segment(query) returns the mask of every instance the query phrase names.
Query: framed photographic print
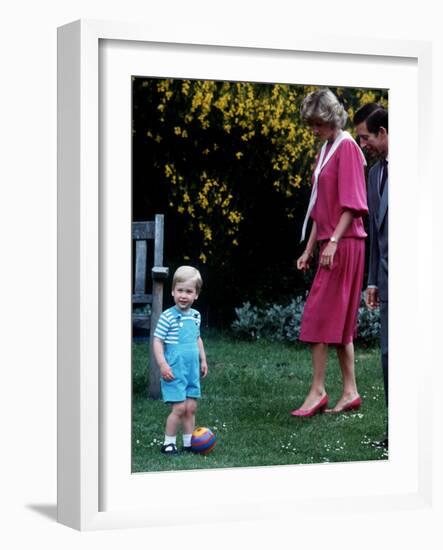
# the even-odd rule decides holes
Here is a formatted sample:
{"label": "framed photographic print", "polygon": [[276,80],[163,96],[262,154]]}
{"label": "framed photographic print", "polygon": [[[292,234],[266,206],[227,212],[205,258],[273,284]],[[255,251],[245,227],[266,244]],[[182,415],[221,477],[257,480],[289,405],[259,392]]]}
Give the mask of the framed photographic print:
{"label": "framed photographic print", "polygon": [[[242,39],[215,38],[209,43],[195,36],[115,22],[78,21],[59,29],[59,216],[58,499],[59,521],[81,530],[192,522],[289,517],[292,511],[326,510],[333,506],[344,513],[358,506],[362,510],[430,509],[432,489],[430,410],[423,406],[424,382],[432,376],[430,361],[423,365],[419,382],[413,365],[419,360],[418,340],[429,299],[422,269],[431,254],[428,246],[418,246],[419,236],[429,230],[432,222],[415,190],[429,186],[430,116],[426,109],[431,74],[430,47],[427,43],[302,36],[269,41],[252,36]],[[281,242],[288,227],[298,227],[300,212],[294,212],[291,191],[301,187],[291,163],[285,171],[283,159],[292,117],[299,116],[299,101],[309,90],[327,86],[346,99],[348,110],[372,99],[389,107],[389,179],[402,184],[390,186],[390,336],[389,454],[370,450],[360,416],[383,407],[379,370],[375,387],[364,390],[367,404],[363,411],[333,419],[316,418],[314,423],[278,416],[279,401],[262,404],[251,398],[254,383],[279,369],[276,378],[268,378],[260,392],[280,395],[298,381],[291,355],[280,354],[289,344],[239,348],[212,331],[207,350],[210,371],[201,388],[210,390],[199,406],[196,421],[217,433],[217,445],[209,456],[160,457],[167,407],[158,400],[148,400],[146,378],[149,344],[134,341],[134,273],[133,224],[163,215],[164,249],[161,267],[171,267],[168,278],[163,279],[163,310],[172,305],[171,280],[174,269],[183,263],[197,264],[204,275],[211,273],[201,292],[202,318],[210,333],[219,320],[233,322],[221,309],[240,282],[229,270],[248,230],[240,225],[247,203],[238,186],[232,187],[242,176],[252,204],[260,195],[256,175],[264,172],[263,155],[275,171],[266,175],[281,192],[278,214],[268,195],[260,196],[270,220],[268,232]],[[262,307],[275,305],[279,289],[275,279],[266,287],[272,268],[268,250],[260,287]],[[201,127],[213,125],[216,115],[219,126],[202,141],[190,128],[194,116]],[[261,97],[264,113],[257,109],[248,127],[246,101]],[[348,454],[341,434],[347,421],[357,435]],[[217,162],[232,178],[211,172],[208,157],[218,155],[217,146],[223,150]],[[237,102],[232,124],[220,115],[236,92]],[[230,307],[244,308],[250,299],[247,283]],[[320,453],[318,447],[303,452],[316,437],[315,428],[327,435]],[[264,121],[279,127],[281,140],[268,141]],[[214,260],[213,238],[219,228],[224,253]],[[264,147],[256,158],[257,144],[246,147],[259,126]],[[189,161],[178,166],[172,153],[180,146]],[[231,408],[243,398],[252,415]],[[299,237],[287,237],[286,248],[292,246],[296,258]],[[217,280],[214,267],[226,258],[228,264]],[[170,494],[187,494],[186,510]],[[221,205],[216,216],[204,209],[208,202]],[[240,394],[221,387],[226,376]],[[406,284],[415,290],[405,304],[403,295]],[[408,251],[416,249],[419,260],[411,264]],[[219,299],[210,304],[204,296],[205,290]],[[306,172],[315,158],[306,152]],[[217,114],[211,113],[212,101],[219,101]],[[265,448],[250,451],[253,441]],[[307,143],[312,139],[296,126]],[[245,131],[234,135],[235,123]],[[251,363],[259,356],[263,367]],[[264,444],[258,432],[267,431]],[[240,256],[252,248],[252,239]],[[258,279],[256,269],[248,276]]]}

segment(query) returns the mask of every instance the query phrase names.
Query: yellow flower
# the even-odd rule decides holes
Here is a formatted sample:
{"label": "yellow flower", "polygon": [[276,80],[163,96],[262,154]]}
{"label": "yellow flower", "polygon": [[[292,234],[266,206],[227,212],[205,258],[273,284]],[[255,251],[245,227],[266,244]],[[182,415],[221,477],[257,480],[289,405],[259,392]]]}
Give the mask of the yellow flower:
{"label": "yellow flower", "polygon": [[212,240],[212,232],[210,228],[209,227],[205,227],[204,232],[204,238],[207,242],[208,241]]}
{"label": "yellow flower", "polygon": [[190,81],[188,80],[184,80],[182,86],[182,90],[183,94],[187,96],[189,92],[190,86]]}
{"label": "yellow flower", "polygon": [[242,217],[240,213],[235,211],[231,211],[233,212],[230,212],[228,218],[230,222],[234,224],[234,223],[238,224],[241,220]]}
{"label": "yellow flower", "polygon": [[234,155],[238,158],[236,159],[241,159],[243,155],[243,152],[239,152],[241,151],[238,152]]}
{"label": "yellow flower", "polygon": [[205,210],[209,204],[209,202],[205,195],[203,193],[199,192],[198,199],[198,201],[201,207]]}

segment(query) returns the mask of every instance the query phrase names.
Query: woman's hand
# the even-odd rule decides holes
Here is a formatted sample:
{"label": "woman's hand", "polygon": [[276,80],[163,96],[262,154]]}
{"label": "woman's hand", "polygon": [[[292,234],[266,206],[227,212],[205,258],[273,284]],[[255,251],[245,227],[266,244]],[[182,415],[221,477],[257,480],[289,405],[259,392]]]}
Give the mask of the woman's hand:
{"label": "woman's hand", "polygon": [[337,243],[329,242],[323,250],[320,255],[320,259],[319,261],[320,265],[327,268],[332,269],[334,257],[337,249]]}
{"label": "woman's hand", "polygon": [[166,363],[165,363],[160,366],[160,371],[162,378],[166,381],[171,381],[175,378],[172,371],[171,367]]}
{"label": "woman's hand", "polygon": [[310,254],[306,251],[298,258],[297,263],[297,267],[299,270],[306,271],[310,266],[310,262],[311,254]]}

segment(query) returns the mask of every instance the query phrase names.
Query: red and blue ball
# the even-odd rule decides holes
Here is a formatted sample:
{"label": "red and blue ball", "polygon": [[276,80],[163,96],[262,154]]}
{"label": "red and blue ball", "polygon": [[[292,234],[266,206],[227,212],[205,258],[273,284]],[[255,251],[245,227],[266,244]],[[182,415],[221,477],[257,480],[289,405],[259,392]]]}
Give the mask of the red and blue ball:
{"label": "red and blue ball", "polygon": [[191,450],[195,453],[206,455],[210,453],[214,448],[216,444],[216,437],[214,433],[208,428],[204,427],[198,427],[193,431],[191,439]]}

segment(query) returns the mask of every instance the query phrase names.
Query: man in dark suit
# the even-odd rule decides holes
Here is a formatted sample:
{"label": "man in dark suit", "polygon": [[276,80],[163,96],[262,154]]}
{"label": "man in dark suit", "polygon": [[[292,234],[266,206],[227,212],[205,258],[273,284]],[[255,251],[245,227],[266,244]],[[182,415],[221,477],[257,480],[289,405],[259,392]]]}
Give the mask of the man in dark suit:
{"label": "man in dark suit", "polygon": [[[369,157],[377,157],[378,161],[371,167],[368,176],[368,196],[370,249],[368,275],[368,283],[366,291],[366,305],[372,309],[380,307],[381,332],[380,337],[382,367],[386,406],[388,405],[388,144],[388,113],[384,108],[370,107],[370,114],[362,121],[362,113],[357,111],[354,121],[357,134],[362,148]],[[386,437],[376,445],[388,448],[388,433]]]}

